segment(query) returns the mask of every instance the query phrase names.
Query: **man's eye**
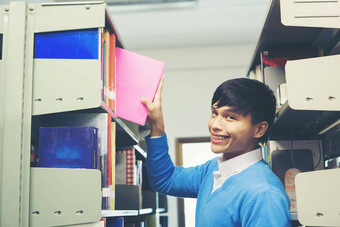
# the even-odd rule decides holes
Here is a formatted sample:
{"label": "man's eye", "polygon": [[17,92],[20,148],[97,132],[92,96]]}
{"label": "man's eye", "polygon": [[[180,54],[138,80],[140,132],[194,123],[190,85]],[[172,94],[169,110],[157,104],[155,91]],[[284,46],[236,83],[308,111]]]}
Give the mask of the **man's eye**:
{"label": "man's eye", "polygon": [[229,115],[225,118],[232,120],[235,120],[237,118],[233,117],[235,116]]}
{"label": "man's eye", "polygon": [[212,112],[212,116],[217,116],[217,113],[213,111]]}

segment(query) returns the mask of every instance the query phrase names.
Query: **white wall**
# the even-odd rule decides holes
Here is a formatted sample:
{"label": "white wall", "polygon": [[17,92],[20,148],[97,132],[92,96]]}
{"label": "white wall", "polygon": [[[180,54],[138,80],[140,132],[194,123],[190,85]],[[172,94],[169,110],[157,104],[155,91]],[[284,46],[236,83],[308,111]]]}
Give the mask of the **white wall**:
{"label": "white wall", "polygon": [[[193,48],[168,49],[146,50],[133,50],[136,52],[165,62],[166,66],[162,100],[164,113],[165,129],[168,137],[168,141],[170,149],[170,155],[175,163],[175,139],[183,137],[194,137],[209,136],[207,123],[210,116],[210,108],[212,95],[217,86],[226,80],[232,78],[245,76],[255,47],[252,43],[245,45],[199,47]],[[173,197],[169,197],[169,226],[173,227],[177,227],[177,200]]]}

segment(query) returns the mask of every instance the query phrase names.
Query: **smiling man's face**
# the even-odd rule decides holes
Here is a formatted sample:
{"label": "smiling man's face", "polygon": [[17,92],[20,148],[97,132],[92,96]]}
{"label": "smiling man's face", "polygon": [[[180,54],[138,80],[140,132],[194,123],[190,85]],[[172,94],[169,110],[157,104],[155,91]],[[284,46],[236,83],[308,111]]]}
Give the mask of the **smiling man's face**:
{"label": "smiling man's face", "polygon": [[233,112],[233,108],[226,106],[218,107],[216,102],[211,108],[212,112],[208,125],[211,138],[211,150],[215,153],[223,153],[224,159],[227,160],[250,151],[254,150],[258,145],[258,137],[259,139],[258,130],[259,132],[258,124],[253,125],[252,119],[250,114],[244,116],[241,114]]}

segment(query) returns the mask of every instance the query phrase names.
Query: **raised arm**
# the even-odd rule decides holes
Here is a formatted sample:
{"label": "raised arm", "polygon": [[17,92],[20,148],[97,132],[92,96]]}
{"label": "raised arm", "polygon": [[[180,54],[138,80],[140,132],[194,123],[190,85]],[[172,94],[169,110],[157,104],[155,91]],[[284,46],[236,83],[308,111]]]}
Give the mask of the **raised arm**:
{"label": "raised arm", "polygon": [[206,164],[201,166],[186,168],[173,166],[174,165],[168,153],[168,149],[167,138],[165,133],[162,109],[161,100],[161,95],[164,77],[163,75],[153,102],[145,98],[141,98],[141,102],[148,108],[148,121],[151,127],[150,135],[145,138],[147,143],[148,149],[147,159],[146,163],[148,171],[151,187],[155,190],[165,194],[184,197],[196,197],[198,192],[199,187],[206,173]]}
{"label": "raised arm", "polygon": [[160,81],[155,97],[153,102],[152,102],[146,98],[142,97],[141,102],[147,107],[148,111],[148,121],[151,127],[150,136],[153,137],[163,136],[165,134],[164,130],[163,111],[162,113],[161,96],[163,86],[164,76],[165,75],[163,75]]}

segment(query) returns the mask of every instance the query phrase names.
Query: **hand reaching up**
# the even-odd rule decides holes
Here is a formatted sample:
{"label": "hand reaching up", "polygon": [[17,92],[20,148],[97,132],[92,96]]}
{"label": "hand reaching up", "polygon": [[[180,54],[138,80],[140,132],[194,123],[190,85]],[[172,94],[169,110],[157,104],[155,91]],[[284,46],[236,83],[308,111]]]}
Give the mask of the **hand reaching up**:
{"label": "hand reaching up", "polygon": [[164,125],[162,109],[161,100],[161,94],[163,86],[164,75],[163,75],[160,81],[155,97],[153,102],[152,102],[146,98],[142,97],[141,102],[147,107],[148,111],[148,119],[147,119],[151,127],[150,135],[151,137],[156,136],[160,136],[164,135]]}

